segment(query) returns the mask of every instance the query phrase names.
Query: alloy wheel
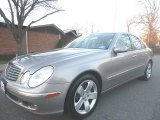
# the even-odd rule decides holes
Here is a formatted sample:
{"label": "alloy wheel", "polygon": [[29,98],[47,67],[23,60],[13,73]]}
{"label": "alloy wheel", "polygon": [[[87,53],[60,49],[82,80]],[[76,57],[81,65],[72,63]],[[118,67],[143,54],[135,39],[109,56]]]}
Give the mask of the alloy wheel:
{"label": "alloy wheel", "polygon": [[95,105],[97,100],[98,95],[97,86],[94,81],[90,80],[86,80],[80,84],[77,89],[74,96],[74,105],[76,112],[82,115],[85,114],[89,113]]}

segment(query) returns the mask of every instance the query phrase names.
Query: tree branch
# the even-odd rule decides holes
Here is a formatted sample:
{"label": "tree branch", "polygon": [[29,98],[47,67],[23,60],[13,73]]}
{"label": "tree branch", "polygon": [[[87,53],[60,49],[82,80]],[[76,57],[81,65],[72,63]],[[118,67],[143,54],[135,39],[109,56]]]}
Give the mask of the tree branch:
{"label": "tree branch", "polygon": [[0,14],[1,16],[4,20],[7,25],[8,28],[11,28],[10,23],[11,25],[11,22],[5,15],[2,9],[0,7]]}
{"label": "tree branch", "polygon": [[14,15],[13,11],[10,0],[8,0],[10,11],[11,9],[10,13],[11,11],[12,24],[12,30],[13,32],[15,28]]}
{"label": "tree branch", "polygon": [[36,20],[31,22],[27,27],[26,30],[28,30],[32,24],[33,24],[47,17],[48,16],[60,11],[64,11],[62,10],[58,10],[47,14],[40,18]]}
{"label": "tree branch", "polygon": [[31,6],[27,9],[29,9],[25,15],[24,16],[24,21],[26,18],[32,10],[34,10],[35,5],[38,1],[39,0],[35,0],[31,5],[28,6]]}

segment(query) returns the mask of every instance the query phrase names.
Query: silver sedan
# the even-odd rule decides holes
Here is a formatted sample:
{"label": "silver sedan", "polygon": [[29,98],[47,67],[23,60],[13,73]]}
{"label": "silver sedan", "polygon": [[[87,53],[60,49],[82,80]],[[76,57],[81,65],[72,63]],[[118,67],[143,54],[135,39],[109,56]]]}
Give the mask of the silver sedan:
{"label": "silver sedan", "polygon": [[41,114],[49,114],[66,112],[76,118],[82,119],[86,117],[92,113],[96,106],[99,98],[100,94],[105,92],[111,89],[124,83],[134,79],[140,77],[144,80],[148,80],[151,78],[153,61],[152,60],[153,53],[151,49],[137,37],[133,35],[126,33],[99,33],[95,34],[92,34],[85,36],[80,37],[70,43],[62,49],[58,49],[51,51],[43,53],[32,54],[20,56],[10,61],[6,69],[2,75],[1,88],[5,95],[12,101],[18,105],[34,113]]}

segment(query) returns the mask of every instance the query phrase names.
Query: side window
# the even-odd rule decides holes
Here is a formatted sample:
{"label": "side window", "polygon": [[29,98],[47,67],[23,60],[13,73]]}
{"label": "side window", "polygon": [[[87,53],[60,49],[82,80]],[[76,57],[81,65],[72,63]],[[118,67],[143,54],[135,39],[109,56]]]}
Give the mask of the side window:
{"label": "side window", "polygon": [[142,48],[143,49],[147,48],[146,47],[145,44],[141,41],[140,40]]}
{"label": "side window", "polygon": [[135,49],[142,49],[141,41],[136,37],[132,35],[130,35],[131,40],[132,44],[132,48]]}
{"label": "side window", "polygon": [[125,34],[121,35],[121,36],[118,40],[116,44],[116,47],[128,47],[130,50],[132,48],[130,39],[128,35],[126,34]]}

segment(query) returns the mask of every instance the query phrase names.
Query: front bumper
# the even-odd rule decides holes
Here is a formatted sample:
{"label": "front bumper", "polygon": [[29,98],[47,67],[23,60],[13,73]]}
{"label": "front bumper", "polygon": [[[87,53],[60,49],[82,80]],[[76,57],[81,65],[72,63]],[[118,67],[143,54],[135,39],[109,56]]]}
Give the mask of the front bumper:
{"label": "front bumper", "polygon": [[[29,91],[26,89],[19,89],[19,87],[12,84],[12,82],[7,82],[8,81],[3,80],[4,83],[8,83],[5,86],[5,93],[8,98],[15,103],[20,106],[26,109],[31,112],[38,114],[47,114],[62,113],[64,110],[64,106],[65,100],[69,85],[69,83],[61,84],[56,84],[56,85],[44,83],[46,84],[44,85],[45,87],[46,85],[49,90],[49,92],[47,92],[44,90],[45,92],[38,93],[38,90],[37,93]],[[58,94],[56,93],[60,94],[58,96],[47,99],[45,97],[50,94]]]}

